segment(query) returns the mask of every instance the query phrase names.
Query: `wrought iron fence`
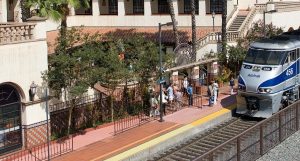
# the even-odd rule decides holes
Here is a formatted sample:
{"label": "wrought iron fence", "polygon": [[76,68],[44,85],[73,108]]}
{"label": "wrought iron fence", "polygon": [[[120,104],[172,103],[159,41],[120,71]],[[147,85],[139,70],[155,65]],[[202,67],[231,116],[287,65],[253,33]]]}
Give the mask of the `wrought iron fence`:
{"label": "wrought iron fence", "polygon": [[[71,125],[70,129],[72,133],[75,133],[86,128],[90,128],[111,120],[111,111],[107,103],[108,99],[100,94],[101,95],[97,95],[94,97],[86,97],[80,100],[86,100],[86,102],[81,102],[80,104],[76,104],[74,108],[72,110]],[[55,109],[61,109],[59,110],[55,110],[50,113],[51,123],[51,132],[52,136],[57,137],[65,136],[67,132],[68,126],[68,122],[69,112],[70,106],[65,106],[65,104],[62,104],[62,106],[58,105],[55,105]]]}
{"label": "wrought iron fence", "polygon": [[[0,157],[0,161],[41,161],[48,160],[48,144],[44,143],[37,146],[36,146],[10,154]],[[53,141],[52,140],[49,144],[50,159],[57,157],[69,152],[73,151],[73,138],[74,137],[70,136],[68,137],[60,138],[60,139]]]}
{"label": "wrought iron fence", "polygon": [[121,133],[127,130],[144,124],[152,120],[150,116],[149,118],[149,109],[144,105],[142,100],[137,100],[139,101],[129,101],[128,104],[126,104],[120,101],[114,103],[114,111],[115,109],[114,118],[114,134],[117,135],[115,134]]}
{"label": "wrought iron fence", "polygon": [[299,130],[300,114],[299,112],[300,108],[300,100],[279,112],[275,114],[271,117],[261,122],[245,131],[241,134],[231,139],[219,146],[213,149],[199,157],[194,160],[196,161],[207,160],[211,161],[215,160],[234,161],[232,160],[243,161],[249,161],[256,160],[270,150],[275,146],[283,141],[288,137],[294,133]]}

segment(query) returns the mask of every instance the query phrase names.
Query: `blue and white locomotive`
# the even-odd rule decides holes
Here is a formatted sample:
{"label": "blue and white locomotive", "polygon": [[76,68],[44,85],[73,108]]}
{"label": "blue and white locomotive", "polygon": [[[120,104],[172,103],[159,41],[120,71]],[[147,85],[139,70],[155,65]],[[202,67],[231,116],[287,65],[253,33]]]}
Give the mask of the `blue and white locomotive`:
{"label": "blue and white locomotive", "polygon": [[242,65],[238,81],[237,108],[236,113],[249,116],[267,118],[289,104],[299,99],[299,89],[300,79],[299,75],[300,69],[300,30],[287,33],[268,39],[264,39],[251,44],[246,57]]}

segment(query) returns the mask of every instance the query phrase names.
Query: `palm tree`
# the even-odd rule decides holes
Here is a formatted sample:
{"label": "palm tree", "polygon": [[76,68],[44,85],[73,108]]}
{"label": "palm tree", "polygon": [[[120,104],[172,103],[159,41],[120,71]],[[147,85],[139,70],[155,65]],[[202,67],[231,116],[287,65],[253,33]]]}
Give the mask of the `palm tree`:
{"label": "palm tree", "polygon": [[192,26],[192,57],[191,55],[192,61],[196,61],[196,26],[195,11],[195,0],[191,0],[191,10]]}
{"label": "palm tree", "polygon": [[175,47],[176,47],[178,46],[180,42],[178,34],[178,28],[177,30],[176,20],[175,16],[174,9],[173,5],[172,0],[168,0],[169,10],[171,18],[173,25],[173,29],[175,36]]}
{"label": "palm tree", "polygon": [[227,12],[227,0],[223,0],[222,11],[222,52],[225,56],[227,52],[226,48],[227,40],[226,26]]}
{"label": "palm tree", "polygon": [[38,15],[42,17],[46,17],[51,19],[57,22],[60,22],[60,33],[62,37],[65,37],[66,33],[67,23],[67,15],[68,17],[70,11],[69,6],[73,7],[76,9],[80,7],[89,7],[89,0],[27,0],[26,6],[29,7],[38,7],[39,9]]}

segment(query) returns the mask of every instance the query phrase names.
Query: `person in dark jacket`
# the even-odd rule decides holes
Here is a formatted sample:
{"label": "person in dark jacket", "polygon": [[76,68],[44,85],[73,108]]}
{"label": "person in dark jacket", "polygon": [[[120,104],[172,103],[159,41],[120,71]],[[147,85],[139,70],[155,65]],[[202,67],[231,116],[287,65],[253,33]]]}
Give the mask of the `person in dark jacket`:
{"label": "person in dark jacket", "polygon": [[187,88],[188,97],[189,101],[189,106],[193,106],[193,89],[192,84],[189,84],[189,86]]}

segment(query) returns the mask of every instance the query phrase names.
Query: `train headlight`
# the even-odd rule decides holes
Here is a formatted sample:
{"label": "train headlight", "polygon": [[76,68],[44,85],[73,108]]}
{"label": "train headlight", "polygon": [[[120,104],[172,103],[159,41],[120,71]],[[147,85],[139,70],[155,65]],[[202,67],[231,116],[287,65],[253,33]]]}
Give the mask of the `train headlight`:
{"label": "train headlight", "polygon": [[270,88],[258,88],[258,92],[261,93],[271,93],[272,91],[272,89]]}
{"label": "train headlight", "polygon": [[238,89],[242,91],[246,91],[246,86],[239,84],[238,87]]}

